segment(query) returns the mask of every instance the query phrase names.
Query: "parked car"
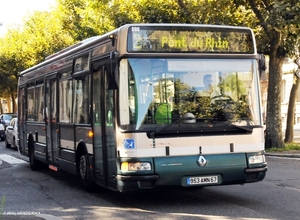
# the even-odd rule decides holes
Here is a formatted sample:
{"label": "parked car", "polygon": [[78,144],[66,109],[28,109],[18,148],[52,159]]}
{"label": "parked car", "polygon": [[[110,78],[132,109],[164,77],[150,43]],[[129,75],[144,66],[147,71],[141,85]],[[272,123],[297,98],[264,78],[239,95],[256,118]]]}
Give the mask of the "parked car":
{"label": "parked car", "polygon": [[10,122],[12,119],[17,117],[17,114],[11,113],[4,113],[0,115],[0,123],[4,125],[6,129],[6,127],[10,124]]}
{"label": "parked car", "polygon": [[5,138],[5,126],[2,124],[0,124],[0,139],[3,141]]}
{"label": "parked car", "polygon": [[5,134],[5,144],[7,148],[11,148],[10,147],[16,150],[18,150],[18,138],[19,140],[18,133],[18,122],[17,118],[13,118],[10,122],[10,124],[6,127]]}

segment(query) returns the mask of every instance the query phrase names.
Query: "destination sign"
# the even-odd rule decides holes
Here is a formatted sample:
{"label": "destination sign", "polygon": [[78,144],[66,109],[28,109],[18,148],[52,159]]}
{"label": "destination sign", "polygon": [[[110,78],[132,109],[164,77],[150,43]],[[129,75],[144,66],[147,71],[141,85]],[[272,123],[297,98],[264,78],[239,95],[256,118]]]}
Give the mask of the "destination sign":
{"label": "destination sign", "polygon": [[156,52],[161,53],[165,52],[192,53],[231,53],[254,54],[254,43],[250,29],[242,29],[223,27],[222,28],[209,26],[208,27],[198,26],[189,27],[175,26],[134,26],[129,28],[128,39],[128,46],[127,48],[128,52],[135,52],[152,53]]}

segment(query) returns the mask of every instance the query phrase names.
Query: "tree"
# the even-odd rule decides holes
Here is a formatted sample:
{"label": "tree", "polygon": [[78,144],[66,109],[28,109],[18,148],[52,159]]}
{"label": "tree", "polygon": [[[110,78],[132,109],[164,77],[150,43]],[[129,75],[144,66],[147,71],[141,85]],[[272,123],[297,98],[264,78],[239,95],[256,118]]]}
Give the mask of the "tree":
{"label": "tree", "polygon": [[[13,104],[12,109],[13,113],[17,112],[16,98],[17,96],[17,87],[18,73],[23,69],[23,65],[18,65],[22,63],[17,61],[20,59],[18,58],[15,50],[17,41],[16,43],[15,41],[22,38],[21,34],[14,32],[10,32],[10,34],[6,37],[2,39],[0,39],[0,78],[1,82],[5,82],[6,83],[1,83],[0,88],[0,96],[8,100],[11,100]],[[3,108],[2,111],[3,113]]]}
{"label": "tree", "polygon": [[[300,80],[299,76],[300,66],[298,66],[298,68],[299,69],[295,72],[299,74],[294,75],[294,80],[292,88],[290,94],[289,100],[287,117],[286,130],[284,142],[287,143],[293,142],[294,132],[294,123],[295,115],[294,117],[295,109],[296,96],[298,89],[299,91],[300,84]],[[299,58],[294,62],[298,65],[299,65],[300,63],[300,58]]]}
{"label": "tree", "polygon": [[267,55],[270,57],[269,68],[269,81],[268,90],[267,107],[266,130],[265,148],[278,147],[278,148],[283,147],[282,127],[281,116],[281,98],[282,66],[286,56],[294,56],[297,51],[295,45],[298,45],[298,40],[300,19],[299,15],[300,9],[300,4],[298,1],[290,0],[273,1],[263,0],[236,0],[236,5],[243,5],[252,9],[256,16],[258,21],[257,25],[261,30],[257,35],[260,51]]}
{"label": "tree", "polygon": [[[62,29],[68,31],[68,32],[75,42],[83,40],[92,36],[98,35],[101,33],[98,24],[104,24],[109,20],[104,20],[110,17],[105,16],[102,9],[100,8],[105,7],[106,3],[102,6],[101,1],[81,0],[57,0],[58,6],[57,11],[60,15],[61,20],[62,24]],[[96,11],[97,8],[100,11]],[[105,19],[101,19],[102,16]]]}
{"label": "tree", "polygon": [[295,118],[294,114],[295,110],[296,94],[300,86],[300,80],[298,77],[294,77],[294,80],[292,88],[290,94],[288,108],[287,120],[285,137],[284,141],[285,143],[289,143],[293,141],[294,131],[294,118]]}
{"label": "tree", "polygon": [[19,73],[24,70],[44,60],[46,56],[48,56],[56,52],[61,49],[74,43],[73,39],[69,35],[67,31],[62,29],[59,14],[48,12],[34,12],[33,14],[27,17],[24,21],[24,25],[15,29],[11,29],[4,37],[0,39],[0,78],[1,82],[7,82],[0,85],[1,91],[0,96],[6,98],[10,97],[13,102],[13,112],[17,111],[16,101],[17,93],[17,84]]}
{"label": "tree", "polygon": [[237,25],[242,25],[253,26],[255,20],[253,12],[243,7],[232,7],[234,1],[230,0],[218,1],[220,0],[176,0],[155,0],[153,1],[143,0],[63,0],[58,0],[59,4],[59,10],[62,15],[64,27],[71,31],[72,36],[76,40],[81,40],[96,35],[100,35],[127,23],[197,23]]}

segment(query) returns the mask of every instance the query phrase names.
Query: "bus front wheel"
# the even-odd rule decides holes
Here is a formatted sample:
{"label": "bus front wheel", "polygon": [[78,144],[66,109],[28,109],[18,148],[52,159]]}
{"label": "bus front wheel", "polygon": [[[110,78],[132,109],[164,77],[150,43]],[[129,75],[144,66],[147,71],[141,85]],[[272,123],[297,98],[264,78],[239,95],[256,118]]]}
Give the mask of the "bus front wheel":
{"label": "bus front wheel", "polygon": [[91,179],[89,173],[89,167],[88,156],[87,154],[83,154],[80,156],[79,163],[79,175],[85,189],[86,190],[89,192],[93,192],[95,189],[95,184]]}
{"label": "bus front wheel", "polygon": [[80,176],[82,180],[84,180],[88,178],[87,175],[87,156],[85,155],[81,155],[80,159],[79,168]]}

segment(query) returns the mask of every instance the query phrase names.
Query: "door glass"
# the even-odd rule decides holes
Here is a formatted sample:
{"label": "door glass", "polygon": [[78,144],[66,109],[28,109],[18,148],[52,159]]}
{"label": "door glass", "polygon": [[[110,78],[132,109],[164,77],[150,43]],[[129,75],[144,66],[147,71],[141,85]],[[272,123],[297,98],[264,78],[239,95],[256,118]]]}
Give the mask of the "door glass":
{"label": "door glass", "polygon": [[60,100],[59,98],[60,106],[60,116],[59,118],[60,122],[67,123],[71,123],[72,114],[71,116],[72,110],[71,112],[72,106],[72,97],[73,91],[72,84],[72,80],[63,80],[65,81],[60,81],[59,85],[60,93]]}
{"label": "door glass", "polygon": [[101,117],[101,87],[101,79],[100,77],[102,72],[100,67],[98,72],[94,72],[93,77],[93,117],[94,137],[94,148],[96,172],[96,176],[104,176],[103,157],[103,146],[102,142]]}
{"label": "door glass", "polygon": [[105,89],[105,121],[106,129],[105,127],[106,134],[106,138],[107,158],[108,167],[107,165],[108,171],[108,179],[112,179],[113,175],[116,171],[116,142],[115,137],[116,137],[114,125],[114,120],[115,122],[114,115],[114,91],[116,90],[109,90],[108,87],[108,81],[110,73],[105,72],[105,76],[107,77]]}
{"label": "door glass", "polygon": [[27,101],[28,105],[27,116],[27,120],[32,121],[34,121],[34,99],[35,101],[34,92],[34,87],[30,87],[29,89],[28,87],[27,94]]}
{"label": "door glass", "polygon": [[86,123],[84,124],[90,123],[89,116],[89,75],[76,79],[74,79],[74,86],[75,90],[74,97],[74,110],[73,119],[74,123]]}
{"label": "door glass", "polygon": [[56,80],[52,78],[52,80],[46,82],[46,108],[45,115],[47,123],[47,141],[48,159],[53,161],[57,151],[58,144],[57,123],[56,99],[57,97],[56,84]]}

